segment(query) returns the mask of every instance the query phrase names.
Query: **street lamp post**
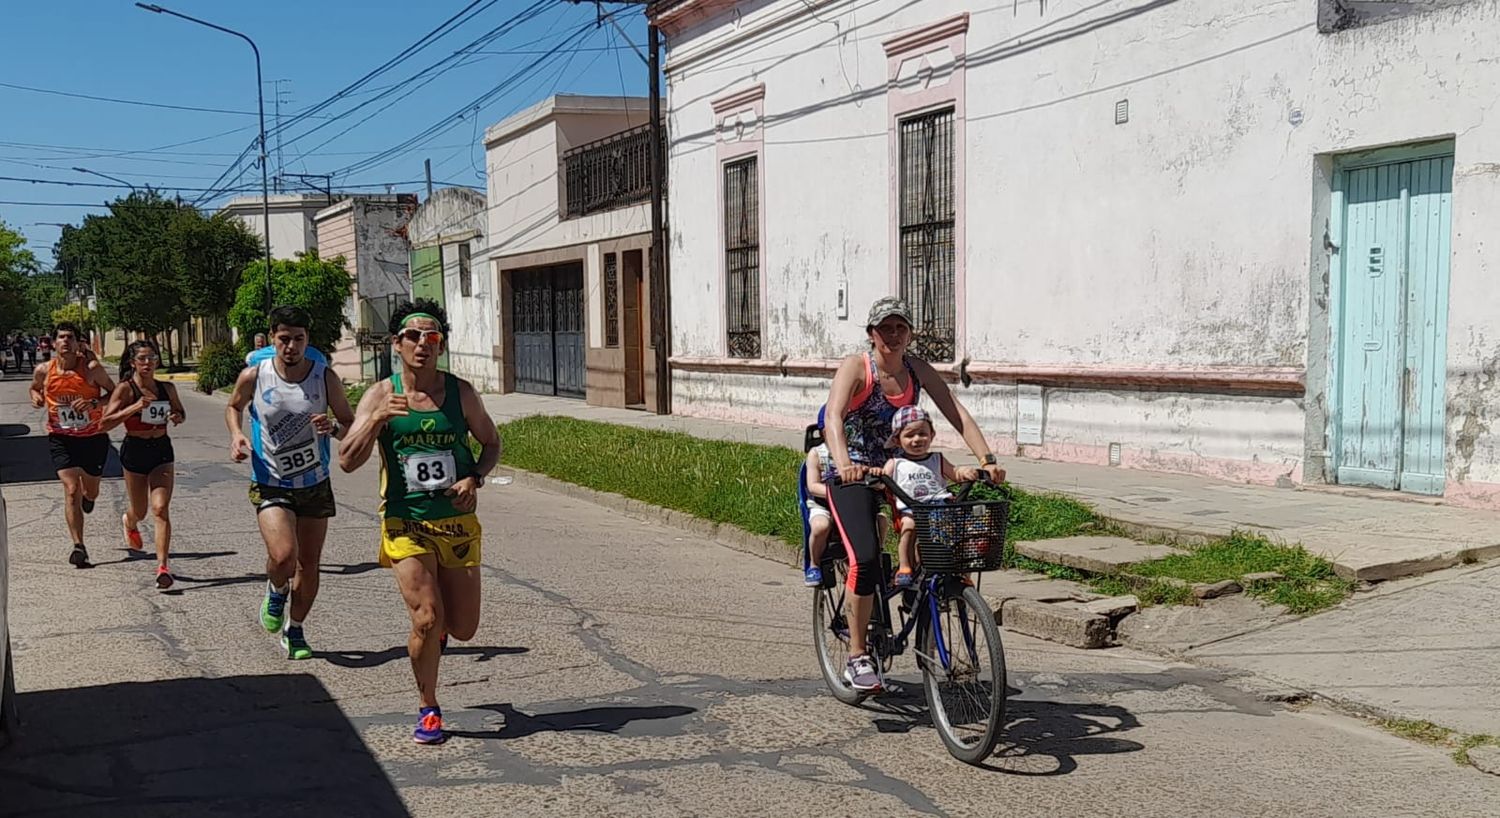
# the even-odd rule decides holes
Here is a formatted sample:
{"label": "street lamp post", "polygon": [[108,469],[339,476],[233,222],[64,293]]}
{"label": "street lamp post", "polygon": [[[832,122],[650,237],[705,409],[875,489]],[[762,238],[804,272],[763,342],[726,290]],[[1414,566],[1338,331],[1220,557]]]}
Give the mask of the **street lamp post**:
{"label": "street lamp post", "polygon": [[73,167],[72,170],[79,173],[93,175],[108,179],[125,185],[131,189],[133,194],[138,193],[136,186],[126,180],[99,172],[80,167]]}
{"label": "street lamp post", "polygon": [[259,111],[259,157],[262,179],[262,197],[266,291],[266,309],[268,314],[274,307],[272,280],[272,263],[269,212],[269,201],[265,117],[261,60],[258,48],[252,39],[243,33],[153,4],[137,2],[136,6],[154,13],[171,15],[192,22],[241,38],[250,45],[255,57],[257,79],[256,83]]}

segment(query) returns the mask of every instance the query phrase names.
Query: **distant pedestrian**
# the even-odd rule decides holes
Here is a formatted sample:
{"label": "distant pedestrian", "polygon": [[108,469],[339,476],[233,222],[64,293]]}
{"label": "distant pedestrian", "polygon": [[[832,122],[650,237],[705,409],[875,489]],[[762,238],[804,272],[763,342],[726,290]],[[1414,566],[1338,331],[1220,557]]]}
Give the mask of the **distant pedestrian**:
{"label": "distant pedestrian", "polygon": [[258,350],[267,346],[267,337],[265,333],[255,333],[253,341],[253,349]]}
{"label": "distant pedestrian", "polygon": [[28,365],[33,368],[37,365],[37,354],[38,340],[34,334],[26,337],[26,352],[28,360]]}

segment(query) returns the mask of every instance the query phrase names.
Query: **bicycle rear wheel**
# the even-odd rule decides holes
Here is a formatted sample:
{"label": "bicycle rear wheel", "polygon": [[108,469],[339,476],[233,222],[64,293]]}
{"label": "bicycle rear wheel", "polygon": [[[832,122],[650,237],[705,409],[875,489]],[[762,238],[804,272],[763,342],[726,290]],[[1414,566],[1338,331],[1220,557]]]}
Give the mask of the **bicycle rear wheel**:
{"label": "bicycle rear wheel", "polygon": [[[992,611],[975,588],[966,586],[961,594],[948,596],[940,612],[922,628],[920,652],[939,661],[921,661],[924,687],[933,722],[951,756],[970,764],[978,764],[990,755],[999,739],[1005,716],[1006,670],[1000,635]],[[929,611],[917,615],[932,616]]]}
{"label": "bicycle rear wheel", "polygon": [[834,697],[845,704],[856,705],[868,694],[850,687],[843,675],[849,657],[849,630],[846,611],[846,588],[847,563],[839,559],[831,564],[825,563],[825,570],[832,569],[834,582],[831,588],[818,588],[813,593],[813,634],[820,670],[826,685]]}

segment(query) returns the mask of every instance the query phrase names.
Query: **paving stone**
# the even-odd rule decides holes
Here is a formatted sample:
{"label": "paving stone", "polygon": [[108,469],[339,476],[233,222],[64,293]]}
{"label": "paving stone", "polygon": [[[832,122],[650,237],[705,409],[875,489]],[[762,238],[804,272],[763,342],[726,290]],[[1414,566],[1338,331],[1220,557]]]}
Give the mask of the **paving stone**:
{"label": "paving stone", "polygon": [[1468,755],[1471,765],[1484,772],[1494,775],[1500,775],[1500,746],[1488,745],[1481,745],[1468,750]]}
{"label": "paving stone", "polygon": [[1083,605],[1084,610],[1111,618],[1111,619],[1131,613],[1139,609],[1139,599],[1132,594],[1105,598],[1088,602]]}
{"label": "paving stone", "polygon": [[1077,648],[1090,649],[1105,647],[1111,643],[1112,631],[1108,617],[1069,605],[1050,604],[1020,599],[1011,599],[1004,602],[998,617],[1001,625],[1008,630]]}
{"label": "paving stone", "polygon": [[1193,585],[1193,595],[1199,599],[1212,599],[1231,594],[1236,594],[1242,592],[1242,586],[1234,580],[1226,580],[1215,583],[1198,583]]}
{"label": "paving stone", "polygon": [[1281,573],[1272,571],[1245,574],[1239,579],[1245,587],[1258,582],[1276,582],[1285,578]]}
{"label": "paving stone", "polygon": [[1123,537],[1097,537],[1079,536],[1073,537],[1015,543],[1015,551],[1030,558],[1095,573],[1115,573],[1134,563],[1153,560],[1181,552],[1168,546],[1143,544]]}

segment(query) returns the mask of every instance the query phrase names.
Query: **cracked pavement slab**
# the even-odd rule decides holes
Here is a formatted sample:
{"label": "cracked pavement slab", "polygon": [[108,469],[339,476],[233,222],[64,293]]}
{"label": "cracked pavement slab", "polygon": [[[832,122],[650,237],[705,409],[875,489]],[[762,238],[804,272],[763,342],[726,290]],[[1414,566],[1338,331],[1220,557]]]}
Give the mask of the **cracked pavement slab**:
{"label": "cracked pavement slab", "polygon": [[[173,512],[181,593],[162,595],[150,589],[151,562],[127,559],[118,537],[123,486],[107,480],[86,532],[99,567],[81,572],[69,567],[56,482],[8,482],[13,634],[23,730],[0,756],[0,816],[244,816],[252,814],[398,816],[589,815],[593,816],[925,814],[940,815],[1179,815],[1338,816],[1363,814],[1489,816],[1500,799],[1500,780],[1456,766],[1446,755],[1333,714],[1266,703],[1223,674],[1122,649],[1086,652],[1005,634],[1012,697],[1006,738],[984,767],[969,767],[948,757],[929,721],[913,659],[897,660],[893,692],[857,709],[836,703],[822,687],[811,646],[809,599],[794,571],[671,529],[631,520],[578,500],[514,486],[485,488],[479,512],[485,527],[483,621],[473,640],[452,645],[442,664],[440,696],[453,738],[436,748],[411,743],[417,701],[405,651],[407,616],[389,572],[375,566],[376,469],[334,477],[340,511],[330,528],[321,591],[306,628],[317,658],[289,663],[255,619],[266,560],[244,492],[246,470],[226,461],[219,399],[184,393],[191,420],[174,432],[180,472]],[[7,423],[39,424],[20,383],[0,382],[0,414]]]}

